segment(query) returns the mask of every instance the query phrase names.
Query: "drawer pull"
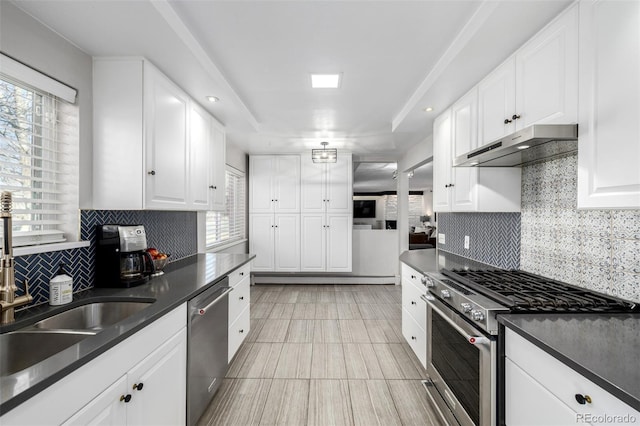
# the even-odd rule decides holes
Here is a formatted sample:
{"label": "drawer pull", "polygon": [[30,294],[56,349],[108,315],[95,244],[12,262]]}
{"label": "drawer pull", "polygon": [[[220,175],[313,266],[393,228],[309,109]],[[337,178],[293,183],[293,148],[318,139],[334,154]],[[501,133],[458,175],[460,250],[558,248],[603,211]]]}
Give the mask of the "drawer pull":
{"label": "drawer pull", "polygon": [[244,276],[244,272],[240,272],[239,274],[240,276]]}
{"label": "drawer pull", "polygon": [[414,301],[411,301],[412,306],[413,305],[414,305],[418,304]]}
{"label": "drawer pull", "polygon": [[586,395],[576,394],[575,397],[576,400],[579,404],[584,405],[587,403],[591,403],[592,401],[591,397],[588,395]]}
{"label": "drawer pull", "polygon": [[416,279],[417,277],[415,275],[411,275],[411,279]]}
{"label": "drawer pull", "polygon": [[239,333],[244,333],[244,331],[245,330],[241,329],[240,328]]}
{"label": "drawer pull", "polygon": [[245,297],[241,296],[240,295],[239,300],[244,300],[244,298]]}
{"label": "drawer pull", "polygon": [[416,336],[411,336],[412,341],[413,340],[417,340]]}
{"label": "drawer pull", "polygon": [[133,389],[136,390],[140,391],[142,390],[144,385],[142,384],[144,383],[133,384]]}
{"label": "drawer pull", "polygon": [[124,401],[126,403],[130,402],[130,401],[132,397],[130,394],[125,395],[127,396],[121,394],[120,401]]}

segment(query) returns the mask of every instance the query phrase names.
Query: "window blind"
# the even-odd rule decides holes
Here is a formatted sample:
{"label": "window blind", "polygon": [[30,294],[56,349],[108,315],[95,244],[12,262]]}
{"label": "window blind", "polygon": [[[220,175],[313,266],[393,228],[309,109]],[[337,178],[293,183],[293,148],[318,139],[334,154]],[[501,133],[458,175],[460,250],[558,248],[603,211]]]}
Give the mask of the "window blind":
{"label": "window blind", "polygon": [[77,233],[78,221],[78,108],[54,96],[4,74],[0,73],[0,190],[12,192],[13,199],[13,247],[43,244],[66,241],[70,235]]}
{"label": "window blind", "polygon": [[206,244],[208,248],[223,244],[241,240],[245,238],[245,174],[229,167],[225,173],[225,186],[226,206],[225,211],[216,212],[212,211],[207,212],[206,219]]}

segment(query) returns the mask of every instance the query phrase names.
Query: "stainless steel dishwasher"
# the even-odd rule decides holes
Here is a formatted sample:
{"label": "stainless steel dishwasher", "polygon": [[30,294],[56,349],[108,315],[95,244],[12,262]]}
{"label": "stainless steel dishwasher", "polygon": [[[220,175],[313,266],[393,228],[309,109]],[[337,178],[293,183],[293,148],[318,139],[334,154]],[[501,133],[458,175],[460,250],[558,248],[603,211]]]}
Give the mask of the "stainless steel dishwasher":
{"label": "stainless steel dishwasher", "polygon": [[194,425],[199,419],[207,407],[221,383],[227,372],[228,366],[228,293],[233,290],[228,284],[228,278],[225,278],[189,301],[187,384],[187,425]]}

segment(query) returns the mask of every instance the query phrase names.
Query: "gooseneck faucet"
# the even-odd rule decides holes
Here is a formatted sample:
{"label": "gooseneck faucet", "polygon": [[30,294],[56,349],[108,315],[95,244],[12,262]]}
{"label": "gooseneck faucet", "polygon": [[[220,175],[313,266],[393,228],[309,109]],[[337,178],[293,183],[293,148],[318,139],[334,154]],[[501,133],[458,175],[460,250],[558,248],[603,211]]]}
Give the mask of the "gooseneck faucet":
{"label": "gooseneck faucet", "polygon": [[3,223],[3,240],[2,257],[0,261],[1,276],[0,287],[0,310],[1,312],[0,325],[8,324],[14,322],[15,308],[29,303],[34,299],[29,293],[27,280],[25,280],[25,295],[16,297],[16,293],[18,289],[15,282],[15,269],[12,244],[12,194],[8,191],[3,191],[0,197],[0,217]]}

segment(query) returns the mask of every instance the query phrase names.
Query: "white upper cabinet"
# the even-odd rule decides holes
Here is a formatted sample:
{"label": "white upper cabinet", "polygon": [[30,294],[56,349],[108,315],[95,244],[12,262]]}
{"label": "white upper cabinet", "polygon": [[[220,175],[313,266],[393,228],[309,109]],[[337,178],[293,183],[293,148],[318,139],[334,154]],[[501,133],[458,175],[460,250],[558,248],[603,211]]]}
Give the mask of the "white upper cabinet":
{"label": "white upper cabinet", "polygon": [[352,181],[352,159],[351,154],[339,153],[337,163],[313,163],[310,155],[302,154],[301,161],[301,212],[306,213],[317,213],[321,212],[336,213],[351,213],[353,196]]}
{"label": "white upper cabinet", "polygon": [[226,133],[224,127],[213,118],[211,121],[211,131],[212,137],[209,157],[209,183],[210,201],[209,210],[224,210],[226,207],[226,182],[225,178],[226,174]]}
{"label": "white upper cabinet", "polygon": [[211,146],[211,120],[209,114],[202,108],[193,101],[190,107],[190,115],[189,119],[190,123],[189,133],[190,153],[190,165],[189,169],[191,185],[189,187],[189,199],[191,204],[201,209],[205,210],[209,208],[211,192],[209,186],[209,165]]}
{"label": "white upper cabinet", "polygon": [[556,124],[577,123],[578,85],[578,11],[575,5],[564,12],[531,39],[518,51],[478,84],[479,111],[479,147],[522,128],[536,123]]}
{"label": "white upper cabinet", "polygon": [[452,120],[452,125],[451,136],[454,148],[453,157],[462,155],[478,147],[478,129],[477,125],[478,121],[477,117],[478,111],[478,87],[474,88],[457,101],[451,108]]}
{"label": "white upper cabinet", "polygon": [[250,195],[249,208],[251,213],[292,213],[300,211],[300,155],[256,155],[250,157]]}
{"label": "white upper cabinet", "polygon": [[451,109],[445,111],[434,120],[433,141],[433,156],[434,160],[433,171],[433,201],[434,211],[439,212],[445,212],[450,211],[451,205],[451,192],[449,189],[452,178],[452,156],[451,133]]}
{"label": "white upper cabinet", "polygon": [[578,167],[578,208],[615,209],[640,209],[640,89],[640,3],[636,1],[582,0],[580,4],[580,108]]}

